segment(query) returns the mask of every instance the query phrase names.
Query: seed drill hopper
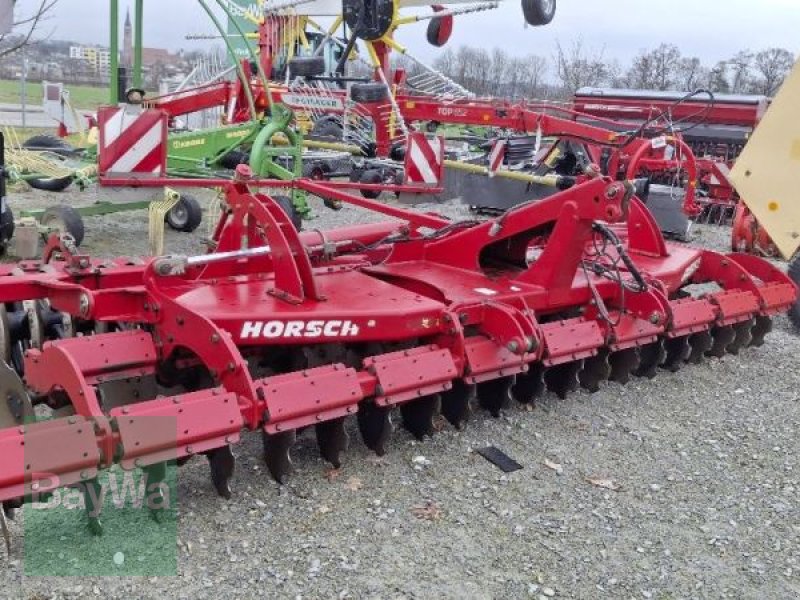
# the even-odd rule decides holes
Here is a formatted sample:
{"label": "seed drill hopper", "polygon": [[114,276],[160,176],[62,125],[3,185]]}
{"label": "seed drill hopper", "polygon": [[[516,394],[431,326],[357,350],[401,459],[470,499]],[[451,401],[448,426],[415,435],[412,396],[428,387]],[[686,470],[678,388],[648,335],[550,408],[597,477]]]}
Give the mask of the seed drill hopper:
{"label": "seed drill hopper", "polygon": [[[609,381],[625,384],[632,376],[647,377],[763,343],[774,316],[794,303],[797,289],[779,269],[756,257],[715,252],[666,243],[629,182],[596,176],[582,182],[560,177],[552,183],[562,191],[485,222],[458,222],[388,206],[343,192],[331,183],[296,180],[297,189],[378,211],[393,220],[330,230],[298,233],[268,190],[286,183],[248,178],[248,167],[239,166],[236,180],[211,182],[225,188],[226,205],[208,254],[100,261],[77,253],[68,241],[53,236],[43,259],[0,267],[0,434],[0,497],[6,513],[63,485],[92,489],[100,472],[113,466],[146,470],[152,479],[164,475],[164,463],[204,456],[209,461],[213,485],[223,497],[231,494],[234,463],[233,445],[251,431],[261,434],[268,473],[283,483],[292,471],[291,449],[298,435],[315,433],[323,458],[338,468],[349,442],[345,421],[354,418],[366,446],[380,455],[386,451],[394,416],[417,438],[435,434],[434,419],[440,412],[453,427],[462,428],[477,405],[497,417],[515,400],[527,404],[549,391],[563,398],[580,387],[595,392]],[[99,531],[98,514],[90,512],[90,526]]]}

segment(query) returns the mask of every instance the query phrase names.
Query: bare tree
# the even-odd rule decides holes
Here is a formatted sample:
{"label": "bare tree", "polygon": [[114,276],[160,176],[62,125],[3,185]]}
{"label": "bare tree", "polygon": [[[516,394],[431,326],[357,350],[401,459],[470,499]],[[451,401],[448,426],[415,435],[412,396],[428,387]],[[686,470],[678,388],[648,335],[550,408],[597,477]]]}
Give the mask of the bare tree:
{"label": "bare tree", "polygon": [[727,69],[728,65],[725,61],[719,61],[709,72],[707,87],[713,92],[720,93],[730,93],[731,89],[728,77]]}
{"label": "bare tree", "polygon": [[777,91],[794,64],[794,58],[791,52],[785,49],[779,48],[772,48],[756,53],[754,61],[755,67],[760,77],[754,82],[753,89],[756,93],[773,96]]}
{"label": "bare tree", "polygon": [[456,76],[455,70],[456,66],[456,56],[451,47],[447,47],[432,63],[433,68],[452,79]]}
{"label": "bare tree", "polygon": [[592,86],[598,86],[608,82],[610,75],[608,65],[604,58],[604,50],[591,57],[580,39],[576,40],[566,51],[558,41],[557,44],[557,52],[554,59],[558,78],[567,93],[571,94],[581,87]]}
{"label": "bare tree", "polygon": [[751,68],[754,57],[752,53],[748,50],[742,50],[735,55],[728,62],[731,68],[731,72],[730,91],[737,94],[746,92],[751,86]]}
{"label": "bare tree", "polygon": [[709,78],[709,70],[703,66],[701,60],[696,57],[682,58],[676,70],[676,83],[681,90],[689,92],[694,91],[706,84]]}
{"label": "bare tree", "polygon": [[510,58],[506,52],[499,48],[495,47],[492,52],[491,57],[491,65],[490,72],[488,76],[488,80],[490,91],[492,95],[502,95],[504,87],[508,80],[510,66]]}
{"label": "bare tree", "polygon": [[676,86],[678,72],[682,61],[680,51],[676,46],[662,43],[655,49],[641,53],[634,60],[628,72],[627,81],[629,86],[641,89],[667,90]]}
{"label": "bare tree", "polygon": [[546,58],[532,54],[521,60],[521,67],[520,71],[521,79],[521,91],[528,99],[541,98],[545,87],[545,77],[548,70]]}
{"label": "bare tree", "polygon": [[[18,0],[17,5],[30,4],[34,7],[32,12],[25,12],[17,17],[13,22],[12,32],[14,36],[10,34],[0,35],[0,58],[12,54],[32,42],[34,36],[59,0],[35,0],[35,2],[27,2],[24,0]],[[3,42],[9,42],[7,45]]]}

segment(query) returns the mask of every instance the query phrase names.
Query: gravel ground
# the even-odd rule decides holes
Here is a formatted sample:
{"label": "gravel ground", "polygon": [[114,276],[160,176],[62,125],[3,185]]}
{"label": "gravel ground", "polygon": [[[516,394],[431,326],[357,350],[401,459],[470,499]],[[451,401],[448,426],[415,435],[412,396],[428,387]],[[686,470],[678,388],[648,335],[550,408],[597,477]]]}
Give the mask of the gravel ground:
{"label": "gravel ground", "polygon": [[[308,598],[719,598],[800,598],[800,533],[798,444],[800,376],[796,368],[800,339],[791,333],[786,318],[779,318],[766,346],[647,380],[636,379],[626,386],[607,383],[598,394],[576,393],[562,401],[549,394],[530,412],[517,405],[497,420],[480,413],[461,433],[448,426],[426,443],[417,443],[402,428],[396,431],[384,458],[373,457],[355,436],[341,471],[331,473],[319,457],[312,437],[302,436],[293,455],[298,471],[286,487],[277,486],[264,471],[258,437],[250,434],[235,449],[238,460],[232,501],[221,500],[212,492],[205,464],[197,459],[179,473],[178,578],[44,578],[23,576],[23,544],[17,543],[3,575],[0,594],[10,597],[217,598],[253,597]],[[147,247],[144,212],[87,220],[86,250],[98,255],[143,253]],[[471,450],[495,444],[525,467],[506,476]],[[364,212],[350,209],[335,213],[320,209],[316,228],[363,220]],[[697,242],[725,251],[729,229],[699,226]],[[175,252],[200,252],[199,236],[168,234],[167,248]],[[43,197],[28,191],[11,199],[14,207],[39,205]],[[69,195],[69,202],[91,202],[91,195]],[[446,212],[466,216],[462,208],[449,206]],[[15,522],[12,532],[19,538],[22,526]]]}

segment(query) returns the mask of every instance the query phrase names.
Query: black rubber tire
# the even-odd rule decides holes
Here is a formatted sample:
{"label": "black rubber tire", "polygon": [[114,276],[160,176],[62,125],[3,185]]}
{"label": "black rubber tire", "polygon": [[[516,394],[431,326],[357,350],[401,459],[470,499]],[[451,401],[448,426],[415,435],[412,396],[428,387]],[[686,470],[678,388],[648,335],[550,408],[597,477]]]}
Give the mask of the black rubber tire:
{"label": "black rubber tire", "polygon": [[63,139],[53,135],[47,134],[40,134],[29,137],[22,145],[23,148],[28,149],[45,150],[43,149],[51,150],[74,151],[75,148]]}
{"label": "black rubber tire", "polygon": [[442,21],[442,17],[433,17],[429,22],[426,31],[426,38],[429,44],[435,47],[443,47],[448,40],[440,41],[440,32]]}
{"label": "black rubber tire", "polygon": [[249,153],[239,150],[232,150],[220,158],[218,162],[222,168],[233,170],[240,164],[249,164]]}
{"label": "black rubber tire", "polygon": [[74,179],[70,176],[60,178],[39,178],[26,180],[29,186],[35,189],[51,192],[61,192],[68,188],[72,183]]}
{"label": "black rubber tire", "polygon": [[324,57],[318,56],[310,57],[296,57],[289,62],[289,67],[290,77],[311,77],[324,75],[325,71],[325,61]]}
{"label": "black rubber tire", "polygon": [[390,149],[389,158],[394,161],[401,162],[405,162],[406,150],[406,145],[402,142],[392,144]]}
{"label": "black rubber tire", "polygon": [[437,132],[440,125],[441,124],[437,121],[429,121],[425,124],[425,128],[426,132],[431,133],[435,133]]}
{"label": "black rubber tire", "polygon": [[321,140],[327,140],[341,142],[344,136],[344,131],[342,125],[339,120],[334,117],[322,117],[315,122],[309,134],[309,138]]}
{"label": "black rubber tire", "polygon": [[288,216],[297,231],[301,231],[302,225],[302,217],[296,209],[292,200],[289,196],[278,195],[272,197],[275,201],[283,210]]}
{"label": "black rubber tire", "polygon": [[[360,183],[369,184],[380,184],[384,182],[379,171],[374,169],[368,169],[361,174],[360,179]],[[370,199],[377,199],[381,193],[380,191],[368,190],[363,189],[360,190],[363,197]]]}
{"label": "black rubber tire", "polygon": [[197,199],[188,194],[181,194],[178,202],[165,216],[165,221],[170,228],[176,231],[190,233],[196,230],[202,221],[202,208]]}
{"label": "black rubber tire", "polygon": [[45,210],[40,219],[41,225],[54,227],[63,232],[69,233],[74,239],[76,245],[80,246],[84,239],[85,233],[85,229],[83,220],[81,216],[75,209],[68,205],[60,204],[49,207]]}
{"label": "black rubber tire", "polygon": [[328,166],[324,163],[320,161],[307,162],[303,164],[302,172],[302,176],[316,181],[322,181],[326,179],[326,175],[329,171]]}
{"label": "black rubber tire", "polygon": [[[800,253],[798,253],[790,260],[788,268],[788,275],[793,282],[800,287]],[[800,299],[790,308],[788,315],[790,320],[796,331],[800,331]]]}
{"label": "black rubber tire", "polygon": [[388,99],[388,91],[386,86],[381,83],[356,83],[351,86],[350,91],[350,96],[353,101],[359,103],[374,103],[384,101]]}
{"label": "black rubber tire", "polygon": [[5,211],[0,214],[0,250],[4,252],[8,244],[13,237],[15,229],[14,215],[10,207],[6,205]]}
{"label": "black rubber tire", "polygon": [[553,19],[555,15],[557,6],[557,0],[522,0],[522,8],[525,19],[527,23],[533,26],[541,26],[549,24]]}

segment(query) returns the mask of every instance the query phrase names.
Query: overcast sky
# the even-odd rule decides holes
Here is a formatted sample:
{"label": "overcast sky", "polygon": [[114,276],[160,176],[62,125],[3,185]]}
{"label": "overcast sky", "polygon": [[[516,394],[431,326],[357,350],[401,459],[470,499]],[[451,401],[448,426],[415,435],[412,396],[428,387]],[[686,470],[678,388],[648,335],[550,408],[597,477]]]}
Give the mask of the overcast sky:
{"label": "overcast sky", "polygon": [[[604,51],[607,57],[618,59],[624,66],[641,50],[666,42],[678,45],[684,55],[701,57],[707,63],[728,58],[742,48],[761,49],[773,46],[785,47],[797,55],[800,50],[800,0],[558,0],[558,11],[554,23],[544,28],[525,28],[519,0],[502,0],[500,9],[456,18],[455,32],[449,44],[455,47],[461,44],[482,45],[488,48],[498,46],[515,55],[535,53],[551,58],[557,40],[565,44],[581,37],[586,46],[596,52]],[[199,43],[185,40],[186,34],[213,33],[211,23],[195,0],[145,0],[145,46],[174,48],[197,48]],[[108,0],[61,0],[54,16],[45,26],[54,38],[108,44]],[[425,24],[416,24],[402,29],[397,38],[419,57],[429,63],[441,51],[425,43]],[[33,4],[35,0],[17,0],[20,8]],[[122,11],[134,3],[121,0]]]}

